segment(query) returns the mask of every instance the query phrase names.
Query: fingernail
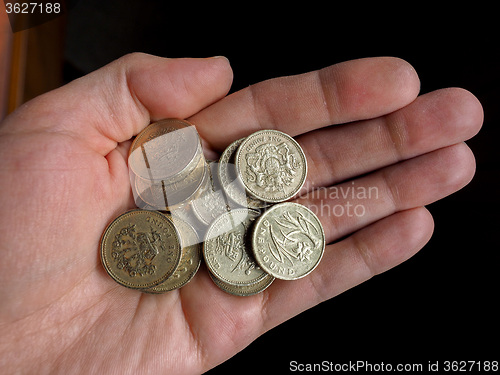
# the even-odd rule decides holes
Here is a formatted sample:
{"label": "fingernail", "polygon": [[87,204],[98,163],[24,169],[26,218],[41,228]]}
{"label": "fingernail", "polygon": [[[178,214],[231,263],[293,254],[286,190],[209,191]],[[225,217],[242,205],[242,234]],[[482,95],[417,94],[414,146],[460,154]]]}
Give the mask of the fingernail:
{"label": "fingernail", "polygon": [[214,56],[212,57],[207,58],[210,59],[223,59],[228,60],[227,57],[223,56]]}

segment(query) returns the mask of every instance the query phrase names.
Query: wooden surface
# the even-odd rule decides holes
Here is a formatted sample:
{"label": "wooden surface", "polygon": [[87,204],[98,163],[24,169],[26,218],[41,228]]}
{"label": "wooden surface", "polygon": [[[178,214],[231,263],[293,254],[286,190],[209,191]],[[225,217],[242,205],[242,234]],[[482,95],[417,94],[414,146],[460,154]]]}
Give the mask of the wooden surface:
{"label": "wooden surface", "polygon": [[35,97],[60,86],[62,82],[63,52],[65,24],[66,20],[63,16],[38,26],[14,33],[11,30],[9,21],[2,1],[0,11],[0,120],[25,102]]}
{"label": "wooden surface", "polygon": [[8,98],[8,88],[10,80],[9,77],[10,71],[12,40],[12,33],[7,15],[5,11],[4,3],[0,1],[0,120],[4,118],[7,112]]}

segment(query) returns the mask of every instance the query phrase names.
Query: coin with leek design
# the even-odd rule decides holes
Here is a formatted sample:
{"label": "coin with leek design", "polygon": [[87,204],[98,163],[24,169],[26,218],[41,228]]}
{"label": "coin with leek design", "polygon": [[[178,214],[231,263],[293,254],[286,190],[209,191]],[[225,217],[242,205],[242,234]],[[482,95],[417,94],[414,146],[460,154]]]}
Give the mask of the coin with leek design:
{"label": "coin with leek design", "polygon": [[101,239],[100,248],[101,261],[108,274],[119,284],[134,289],[143,289],[155,286],[167,279],[175,270],[179,264],[181,256],[181,245],[178,234],[172,222],[165,216],[155,211],[139,210],[132,210],[121,215],[111,222],[105,230]]}
{"label": "coin with leek design", "polygon": [[210,272],[219,279],[228,284],[233,285],[250,285],[260,281],[268,275],[255,263],[250,246],[250,239],[249,237],[250,227],[254,220],[258,217],[259,213],[248,209],[236,209],[225,213],[218,217],[208,228],[203,246],[204,259]]}
{"label": "coin with leek design", "polygon": [[267,202],[276,203],[285,201],[296,195],[304,184],[307,174],[307,163],[305,155],[301,147],[293,138],[286,134],[275,130],[262,130],[249,135],[240,145],[235,156],[235,161],[237,172],[247,192],[257,199]]}
{"label": "coin with leek design", "polygon": [[277,278],[285,280],[295,280],[310,274],[319,263],[323,255],[325,247],[325,234],[321,223],[313,212],[304,206],[296,203],[286,202],[272,206],[257,219],[254,226],[252,236],[252,248],[256,261],[263,270]]}

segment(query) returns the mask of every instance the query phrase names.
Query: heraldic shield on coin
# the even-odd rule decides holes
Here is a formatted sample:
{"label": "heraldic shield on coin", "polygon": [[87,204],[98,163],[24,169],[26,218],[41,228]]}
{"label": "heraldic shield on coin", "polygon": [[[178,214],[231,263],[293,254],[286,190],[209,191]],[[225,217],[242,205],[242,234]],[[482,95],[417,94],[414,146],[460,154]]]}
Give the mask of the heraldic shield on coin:
{"label": "heraldic shield on coin", "polygon": [[274,203],[286,201],[296,195],[304,184],[307,173],[307,162],[303,150],[295,140],[287,134],[274,130],[262,130],[252,134],[243,141],[237,151],[235,159],[237,170],[240,178],[249,194],[262,201]]}
{"label": "heraldic shield on coin", "polygon": [[181,246],[177,231],[171,221],[163,215],[155,211],[139,210],[132,210],[117,217],[107,228],[103,235],[101,242],[101,259],[105,269],[112,278],[121,285],[135,289],[150,288],[164,281],[172,274],[179,264],[181,256]]}

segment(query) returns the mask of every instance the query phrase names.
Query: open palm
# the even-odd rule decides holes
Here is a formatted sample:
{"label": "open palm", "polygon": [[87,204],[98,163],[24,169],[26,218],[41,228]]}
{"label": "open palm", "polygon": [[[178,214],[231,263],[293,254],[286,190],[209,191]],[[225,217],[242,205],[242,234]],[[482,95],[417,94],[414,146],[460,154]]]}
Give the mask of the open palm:
{"label": "open palm", "polygon": [[[0,368],[4,374],[16,369],[23,372],[148,373],[201,373],[234,355],[265,331],[308,308],[408,259],[430,239],[434,221],[424,206],[458,190],[470,181],[474,172],[474,157],[463,141],[473,136],[482,124],[482,108],[472,94],[460,89],[444,89],[418,97],[419,83],[416,73],[406,62],[393,58],[378,58],[350,61],[314,72],[262,82],[225,97],[233,80],[230,66],[225,58],[201,59],[165,59],[133,53],[89,75],[23,105],[0,126]],[[274,128],[294,136],[305,151],[309,166],[308,178],[298,201],[316,210],[324,226],[328,245],[322,262],[312,274],[294,282],[277,281],[263,293],[247,298],[231,296],[217,289],[203,267],[186,287],[161,295],[148,295],[119,286],[108,277],[100,264],[98,252],[99,237],[110,220],[133,206],[126,159],[130,139],[152,121],[166,117],[187,118],[196,125],[208,156],[213,158],[234,140],[261,129]],[[370,195],[348,193],[349,188],[374,192]]]}

